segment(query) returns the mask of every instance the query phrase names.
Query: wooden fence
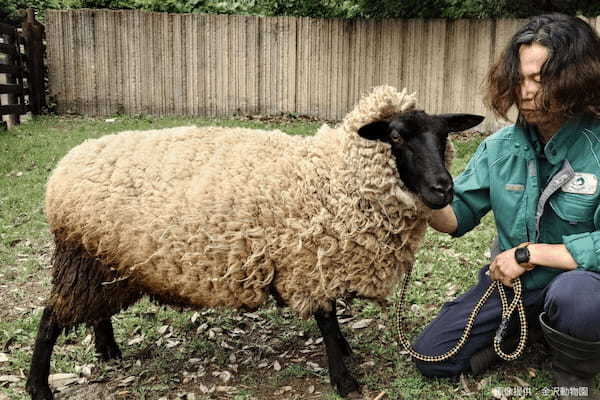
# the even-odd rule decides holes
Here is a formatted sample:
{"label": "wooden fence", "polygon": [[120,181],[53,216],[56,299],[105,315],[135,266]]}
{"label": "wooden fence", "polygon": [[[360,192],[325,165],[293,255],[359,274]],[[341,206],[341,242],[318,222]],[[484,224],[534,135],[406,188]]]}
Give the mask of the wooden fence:
{"label": "wooden fence", "polygon": [[[79,10],[75,11],[47,11],[47,23],[50,92],[56,100],[58,111],[89,115],[132,114],[225,116],[236,114],[275,114],[281,112],[304,114],[332,120],[340,120],[363,93],[375,85],[387,84],[417,92],[420,107],[430,112],[474,112],[489,115],[483,106],[481,84],[490,65],[523,20],[345,20],[280,17],[266,18],[247,16],[201,15],[154,13],[137,11]],[[494,129],[497,121],[488,117],[484,128]],[[600,17],[590,22],[599,28]]]}
{"label": "wooden fence", "polygon": [[[45,95],[45,77],[43,59],[43,43],[44,29],[42,25],[35,20],[33,10],[29,9],[27,13],[27,18],[20,30],[10,25],[0,24],[0,75],[4,74],[4,82],[0,84],[0,121],[5,126],[11,126],[20,123],[20,116],[29,112],[35,115],[41,113],[46,104]],[[1,121],[4,115],[8,116],[5,121]]]}

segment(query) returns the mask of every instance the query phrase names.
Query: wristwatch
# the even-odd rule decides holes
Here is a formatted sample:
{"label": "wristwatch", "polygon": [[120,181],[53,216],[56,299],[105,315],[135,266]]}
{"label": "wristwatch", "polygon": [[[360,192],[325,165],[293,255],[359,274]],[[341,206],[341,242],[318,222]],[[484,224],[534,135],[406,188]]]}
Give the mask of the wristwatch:
{"label": "wristwatch", "polygon": [[528,271],[532,270],[535,266],[530,263],[530,253],[528,248],[529,242],[519,244],[516,249],[514,254],[516,262],[522,267]]}

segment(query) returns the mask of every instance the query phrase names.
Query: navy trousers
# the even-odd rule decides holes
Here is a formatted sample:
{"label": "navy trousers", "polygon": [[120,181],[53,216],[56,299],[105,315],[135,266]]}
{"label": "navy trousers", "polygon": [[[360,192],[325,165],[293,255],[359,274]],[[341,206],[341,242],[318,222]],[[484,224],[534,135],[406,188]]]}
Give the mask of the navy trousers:
{"label": "navy trousers", "polygon": [[[551,326],[561,332],[586,341],[600,341],[600,273],[581,270],[575,270],[562,273],[552,280],[545,288],[533,290],[524,290],[523,301],[525,308],[529,327],[539,326],[538,316],[542,311],[546,312]],[[413,345],[416,351],[429,355],[443,354],[454,346],[462,335],[468,316],[491,282],[486,274],[489,264],[480,270],[477,284],[455,300],[445,303],[437,316],[420,334]],[[501,301],[496,291],[481,310],[475,321],[471,334],[465,345],[456,355],[441,363],[424,362],[415,360],[417,369],[424,375],[430,377],[454,377],[463,372],[470,372],[470,359],[473,354],[491,344],[501,319]],[[509,334],[518,333],[518,320],[516,312],[511,319],[508,330]],[[512,298],[512,290],[508,287],[506,291],[510,302]]]}

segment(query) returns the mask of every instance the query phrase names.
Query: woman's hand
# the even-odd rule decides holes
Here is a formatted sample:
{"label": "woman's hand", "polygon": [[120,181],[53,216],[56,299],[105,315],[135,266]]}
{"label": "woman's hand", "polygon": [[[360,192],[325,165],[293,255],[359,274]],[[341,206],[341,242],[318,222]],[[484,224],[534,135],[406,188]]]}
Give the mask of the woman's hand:
{"label": "woman's hand", "polygon": [[528,270],[517,263],[514,255],[516,248],[512,248],[499,254],[490,265],[488,274],[491,280],[496,281],[501,281],[506,286],[513,287],[512,281],[526,272]]}

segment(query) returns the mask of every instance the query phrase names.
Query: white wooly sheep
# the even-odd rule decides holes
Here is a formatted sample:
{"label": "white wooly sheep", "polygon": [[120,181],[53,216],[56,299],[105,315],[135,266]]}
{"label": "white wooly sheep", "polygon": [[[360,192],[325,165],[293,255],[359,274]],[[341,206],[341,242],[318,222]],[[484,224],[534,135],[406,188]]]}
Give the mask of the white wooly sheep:
{"label": "white wooly sheep", "polygon": [[431,208],[444,207],[452,198],[452,180],[446,169],[454,152],[447,132],[468,129],[481,121],[481,117],[462,114],[433,116],[414,110],[415,97],[384,85],[362,99],[337,128],[324,125],[313,137],[291,136],[278,131],[212,127],[186,127],[138,132],[126,132],[88,141],[70,151],[57,165],[48,182],[45,211],[56,242],[53,288],[40,325],[27,386],[33,399],[53,399],[47,382],[51,351],[62,329],[85,322],[95,327],[97,351],[105,360],[121,356],[113,335],[110,317],[147,294],[162,303],[196,308],[225,307],[256,309],[272,295],[304,318],[314,315],[324,337],[328,356],[331,381],[342,396],[359,389],[341,358],[351,351],[339,328],[335,313],[335,299],[357,297],[382,300],[389,296],[401,273],[412,263],[424,234]]}

